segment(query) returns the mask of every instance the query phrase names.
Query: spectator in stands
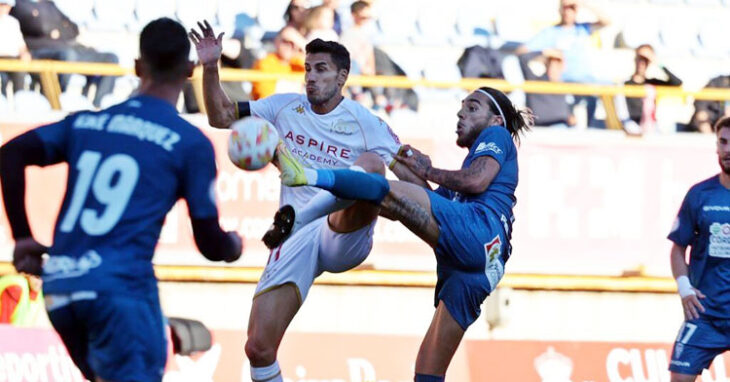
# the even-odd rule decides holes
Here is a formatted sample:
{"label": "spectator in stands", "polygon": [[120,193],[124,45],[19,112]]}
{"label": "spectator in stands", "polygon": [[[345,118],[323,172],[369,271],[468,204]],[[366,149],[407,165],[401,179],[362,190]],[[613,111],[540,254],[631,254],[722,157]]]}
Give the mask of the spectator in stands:
{"label": "spectator in stands", "polygon": [[[562,127],[575,126],[575,118],[572,113],[569,105],[564,94],[526,94],[526,106],[531,109],[535,118],[535,122],[537,126]],[[547,49],[541,52],[533,52],[521,55],[519,58],[523,73],[526,80],[535,80],[542,81],[561,82],[562,75],[564,67],[564,61],[562,52],[554,49]]]}
{"label": "spectator in stands", "polygon": [[338,11],[339,4],[339,0],[323,0],[322,5],[332,10],[333,12],[333,28],[337,35],[341,35],[343,31],[342,28],[342,22],[341,17]]}
{"label": "spectator in stands", "polygon": [[333,28],[334,28],[334,11],[325,5],[321,5],[309,9],[305,18],[304,25],[306,41],[309,42],[319,38],[325,41],[338,41],[339,37]]}
{"label": "spectator in stands", "polygon": [[[375,56],[374,46],[372,42],[372,37],[369,28],[373,18],[372,9],[371,5],[367,2],[363,1],[356,1],[351,4],[350,8],[353,21],[353,25],[341,33],[340,42],[347,48],[350,53],[351,63],[351,73],[355,74],[372,76],[376,75]],[[350,87],[354,98],[368,107],[372,107],[376,109],[387,107],[387,101],[382,87],[373,87],[365,89],[358,89],[355,87]]]}
{"label": "spectator in stands", "polygon": [[[725,116],[730,116],[730,102],[724,101],[718,101],[698,100],[694,102],[695,112],[690,122],[690,130],[705,133],[713,133],[713,127],[719,119]],[[710,80],[704,88],[730,88],[730,75],[721,75]]]}
{"label": "spectator in stands", "polygon": [[306,35],[306,29],[304,25],[307,13],[309,8],[309,4],[308,0],[291,0],[286,10],[284,15],[284,19],[287,27],[292,27],[303,36]]}
{"label": "spectator in stands", "polygon": [[[78,62],[89,62],[118,63],[118,57],[111,53],[103,53],[89,47],[80,44],[75,40],[79,33],[77,25],[58,9],[54,2],[49,0],[17,0],[16,6],[12,10],[11,15],[18,19],[24,37],[33,58]],[[111,77],[87,76],[87,85],[83,93],[88,94],[89,86],[94,82],[97,86],[96,92],[93,102],[98,107],[103,96],[112,92],[115,78]],[[68,83],[69,75],[60,75],[61,90],[65,90]]]}
{"label": "spectator in stands", "polygon": [[[657,64],[655,52],[652,46],[648,44],[643,44],[635,49],[635,71],[631,78],[624,83],[631,85],[650,85],[681,86],[683,82],[665,67],[661,65]],[[647,110],[643,112],[645,100],[638,98],[627,97],[626,100],[630,118],[637,124],[641,124],[642,120],[642,114],[653,115],[654,103],[651,104],[650,111]],[[665,74],[667,79],[663,79],[647,76],[647,70],[655,63]]]}
{"label": "spectator in stands", "polygon": [[[3,36],[0,40],[0,58],[20,59],[25,61],[30,60],[31,57],[23,38],[19,23],[10,13],[12,8],[15,4],[15,0],[0,0],[0,36]],[[24,81],[26,73],[18,72],[11,72],[7,73],[0,73],[0,81],[1,87],[0,92],[6,96],[6,89],[9,82],[13,84],[13,92],[24,89]]]}
{"label": "spectator in stands", "polygon": [[0,277],[0,324],[9,324],[19,326],[35,326],[39,324],[45,314],[45,309],[42,291],[42,282],[39,277],[25,273],[19,274],[10,274]]}
{"label": "spectator in stands", "polygon": [[[278,73],[285,74],[304,71],[304,46],[306,45],[300,34],[293,27],[284,27],[277,35],[274,40],[275,51],[269,54],[255,63],[253,68],[268,73]],[[298,92],[301,90],[301,85],[298,81],[294,83],[281,80],[273,80],[269,81],[260,81],[253,83],[252,96],[254,100],[266,97],[277,92],[289,91]]]}
{"label": "spectator in stands", "polygon": [[[598,80],[592,71],[592,52],[594,48],[590,37],[592,33],[610,24],[609,18],[597,7],[588,1],[574,0],[561,0],[559,4],[560,22],[556,25],[544,29],[525,44],[517,48],[516,54],[521,54],[529,52],[542,51],[546,49],[560,49],[564,55],[565,68],[562,78],[565,82],[594,83]],[[589,126],[596,126],[594,115],[597,101],[596,97],[575,96],[576,102],[584,99],[587,103]],[[576,16],[581,5],[590,10],[596,17],[597,21],[590,23],[578,23]]]}

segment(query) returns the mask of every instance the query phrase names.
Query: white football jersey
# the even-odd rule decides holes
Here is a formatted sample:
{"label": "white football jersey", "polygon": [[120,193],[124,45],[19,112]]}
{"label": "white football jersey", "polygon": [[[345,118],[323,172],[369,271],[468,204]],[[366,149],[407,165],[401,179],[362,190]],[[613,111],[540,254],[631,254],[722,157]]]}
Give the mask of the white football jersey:
{"label": "white football jersey", "polygon": [[[265,119],[273,123],[282,139],[290,150],[305,166],[316,169],[324,168],[329,169],[347,168],[354,164],[357,158],[366,151],[378,154],[388,166],[393,164],[394,158],[401,146],[399,139],[384,121],[356,102],[346,98],[332,111],[323,115],[313,112],[305,94],[290,94],[276,94],[260,100],[250,102],[251,115]],[[319,189],[311,187],[297,187],[293,188],[282,185],[280,196],[280,205],[290,204],[297,209],[305,205]]]}

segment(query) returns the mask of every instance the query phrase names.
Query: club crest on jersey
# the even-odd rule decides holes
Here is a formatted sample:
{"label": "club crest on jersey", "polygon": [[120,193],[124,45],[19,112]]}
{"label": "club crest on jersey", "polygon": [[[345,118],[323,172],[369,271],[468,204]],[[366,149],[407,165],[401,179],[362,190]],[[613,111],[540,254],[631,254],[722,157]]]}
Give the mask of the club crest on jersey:
{"label": "club crest on jersey", "polygon": [[295,111],[299,114],[304,114],[304,108],[301,104],[291,110]]}
{"label": "club crest on jersey", "polygon": [[493,262],[495,258],[501,255],[501,238],[497,235],[489,242],[484,244],[485,253],[487,257],[489,262]]}
{"label": "club crest on jersey", "polygon": [[330,127],[330,131],[336,134],[347,135],[351,135],[355,133],[357,128],[357,124],[353,122],[343,121],[335,121]]}

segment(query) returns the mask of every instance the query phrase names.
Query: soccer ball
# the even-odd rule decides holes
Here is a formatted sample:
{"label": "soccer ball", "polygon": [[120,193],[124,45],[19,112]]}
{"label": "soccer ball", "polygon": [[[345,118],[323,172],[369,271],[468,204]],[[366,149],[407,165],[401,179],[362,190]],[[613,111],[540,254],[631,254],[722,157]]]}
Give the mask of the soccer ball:
{"label": "soccer ball", "polygon": [[279,136],[274,126],[266,120],[255,117],[246,117],[231,124],[231,131],[228,142],[228,154],[231,161],[238,167],[244,170],[251,171],[259,170],[267,165],[273,158],[279,140]]}

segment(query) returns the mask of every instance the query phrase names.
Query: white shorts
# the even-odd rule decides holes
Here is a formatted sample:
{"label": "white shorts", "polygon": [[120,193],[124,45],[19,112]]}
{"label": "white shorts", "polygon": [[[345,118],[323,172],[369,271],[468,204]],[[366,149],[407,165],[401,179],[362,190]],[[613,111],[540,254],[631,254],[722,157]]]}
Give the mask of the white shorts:
{"label": "white shorts", "polygon": [[297,231],[280,246],[272,251],[267,264],[257,286],[255,297],[279,286],[290,283],[295,284],[298,290],[300,302],[304,301],[315,278],[325,271],[336,273],[342,272],[352,269],[362,263],[371,251],[373,243],[373,231],[377,219],[366,226],[350,233],[337,233],[332,230],[326,216],[309,223]]}

